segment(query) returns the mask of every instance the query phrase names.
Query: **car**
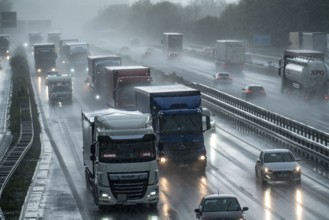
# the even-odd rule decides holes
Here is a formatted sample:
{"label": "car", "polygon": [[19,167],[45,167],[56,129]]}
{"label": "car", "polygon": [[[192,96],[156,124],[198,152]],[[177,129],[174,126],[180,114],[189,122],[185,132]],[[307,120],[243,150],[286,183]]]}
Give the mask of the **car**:
{"label": "car", "polygon": [[180,57],[180,54],[181,53],[177,52],[171,51],[173,52],[168,52],[167,57],[168,60],[171,60],[176,59]]}
{"label": "car", "polygon": [[294,182],[297,184],[301,184],[301,168],[298,162],[301,159],[296,159],[292,152],[287,149],[268,149],[261,151],[259,157],[256,162],[255,166],[255,170],[256,178],[260,179],[263,185],[265,185],[270,182],[283,181],[287,181]]}
{"label": "car", "polygon": [[239,219],[243,220],[245,219],[244,212],[248,210],[250,208],[246,207],[241,208],[241,207],[238,200],[236,196],[229,194],[213,194],[205,196],[204,196],[201,200],[199,207],[194,210],[196,214],[196,218],[199,220],[208,220],[231,219]]}
{"label": "car", "polygon": [[266,97],[266,93],[265,89],[262,85],[258,85],[252,84],[254,85],[248,85],[244,88],[242,90],[242,99],[247,100],[251,100],[257,98],[262,98]]}
{"label": "car", "polygon": [[[208,108],[202,108],[202,115],[205,115],[210,117],[210,131],[216,131],[216,125],[215,120],[214,118],[215,114],[211,112]],[[205,125],[205,123],[207,122],[203,121]]]}
{"label": "car", "polygon": [[142,57],[145,58],[147,58],[151,56],[153,52],[153,48],[148,47],[148,49],[147,47],[143,53]]}
{"label": "car", "polygon": [[213,81],[215,85],[218,84],[230,84],[234,81],[233,80],[231,73],[227,72],[219,72],[214,75],[213,74],[214,80],[215,81]]}

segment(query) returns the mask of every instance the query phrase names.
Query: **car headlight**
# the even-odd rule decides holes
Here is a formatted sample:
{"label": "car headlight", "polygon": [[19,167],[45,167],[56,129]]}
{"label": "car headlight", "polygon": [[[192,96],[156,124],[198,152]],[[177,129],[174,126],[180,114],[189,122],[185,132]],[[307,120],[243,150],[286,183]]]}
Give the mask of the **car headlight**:
{"label": "car headlight", "polygon": [[301,167],[300,166],[296,166],[293,170],[295,172],[300,172],[301,171]]}
{"label": "car headlight", "polygon": [[266,167],[265,169],[264,167],[264,172],[267,173],[273,172],[272,171],[272,170]]}

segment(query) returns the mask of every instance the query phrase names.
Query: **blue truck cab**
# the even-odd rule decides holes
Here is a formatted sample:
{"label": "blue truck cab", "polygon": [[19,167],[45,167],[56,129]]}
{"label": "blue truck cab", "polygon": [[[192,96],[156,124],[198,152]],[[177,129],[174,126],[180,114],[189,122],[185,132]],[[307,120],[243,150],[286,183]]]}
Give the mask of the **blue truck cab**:
{"label": "blue truck cab", "polygon": [[135,87],[135,91],[136,109],[144,113],[150,113],[152,116],[152,123],[157,135],[157,143],[160,162],[160,167],[169,167],[173,166],[184,167],[193,167],[198,169],[204,171],[207,164],[207,156],[203,133],[210,128],[210,116],[202,114],[201,99],[201,91],[182,85],[177,84],[173,85],[149,86]]}

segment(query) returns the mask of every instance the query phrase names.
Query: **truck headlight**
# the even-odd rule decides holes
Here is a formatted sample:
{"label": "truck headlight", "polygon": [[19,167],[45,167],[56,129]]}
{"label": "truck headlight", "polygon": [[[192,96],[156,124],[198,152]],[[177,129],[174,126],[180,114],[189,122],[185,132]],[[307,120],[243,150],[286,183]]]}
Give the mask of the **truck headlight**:
{"label": "truck headlight", "polygon": [[153,196],[157,196],[158,194],[157,190],[152,190],[147,196],[148,198]]}
{"label": "truck headlight", "polygon": [[199,158],[199,160],[203,161],[207,158],[206,157],[205,155],[201,155]]}
{"label": "truck headlight", "polygon": [[101,199],[102,198],[112,199],[111,198],[111,197],[108,193],[104,192],[100,192]]}

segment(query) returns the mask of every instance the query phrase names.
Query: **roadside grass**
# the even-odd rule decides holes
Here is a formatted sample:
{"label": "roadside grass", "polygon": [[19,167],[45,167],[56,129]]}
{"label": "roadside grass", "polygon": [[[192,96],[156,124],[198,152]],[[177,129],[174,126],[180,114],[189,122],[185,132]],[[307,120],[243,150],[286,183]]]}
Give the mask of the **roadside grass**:
{"label": "roadside grass", "polygon": [[38,112],[34,97],[34,94],[29,74],[30,74],[26,55],[23,47],[18,47],[15,52],[13,57],[10,59],[10,63],[12,74],[12,91],[11,104],[9,114],[9,129],[13,136],[10,148],[15,145],[19,137],[20,131],[20,119],[26,117],[26,115],[20,113],[20,104],[28,102],[29,99],[31,103],[34,131],[34,135],[32,145],[24,157],[3,191],[0,200],[0,206],[4,214],[6,220],[19,219],[20,213],[26,196],[33,177],[36,166],[40,156],[41,149],[40,134],[41,130],[38,118]]}

